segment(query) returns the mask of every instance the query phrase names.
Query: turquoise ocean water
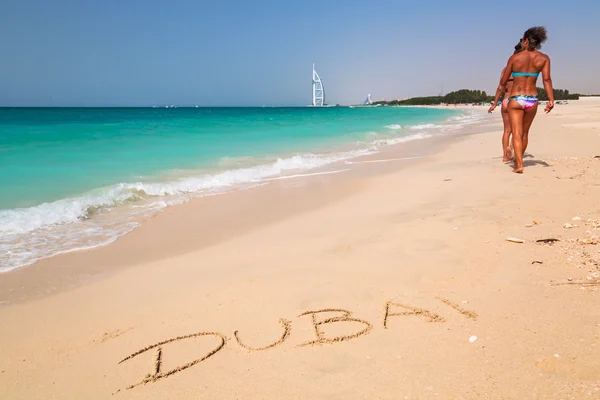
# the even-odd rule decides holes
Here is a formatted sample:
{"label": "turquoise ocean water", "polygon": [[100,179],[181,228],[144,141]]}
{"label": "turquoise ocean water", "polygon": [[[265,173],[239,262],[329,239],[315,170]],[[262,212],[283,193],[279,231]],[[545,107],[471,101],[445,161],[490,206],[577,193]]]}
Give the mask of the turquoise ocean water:
{"label": "turquoise ocean water", "polygon": [[300,108],[87,108],[0,108],[0,271],[7,271],[55,254],[109,243],[138,226],[139,217],[191,198],[264,183],[263,179],[283,174],[296,174],[342,160],[375,152],[383,146],[446,132],[470,121],[471,116],[452,110],[394,107],[304,107]]}

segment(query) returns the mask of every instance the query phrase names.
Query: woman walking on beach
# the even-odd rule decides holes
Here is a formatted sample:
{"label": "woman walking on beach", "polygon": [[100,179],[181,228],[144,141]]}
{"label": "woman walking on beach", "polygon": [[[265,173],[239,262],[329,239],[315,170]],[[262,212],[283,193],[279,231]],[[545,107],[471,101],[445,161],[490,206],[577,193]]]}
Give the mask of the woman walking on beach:
{"label": "woman walking on beach", "polygon": [[[513,78],[511,77],[508,81],[506,87],[502,90],[498,89],[493,104],[497,104],[500,96],[504,91],[504,96],[502,101],[501,112],[503,123],[502,147],[503,157],[503,162],[508,162],[514,160],[512,144],[510,139],[512,131],[508,113],[508,103],[511,90],[512,90]],[[514,48],[513,56],[522,50],[520,41]],[[506,66],[501,73],[501,79],[506,68]]]}
{"label": "woman walking on beach", "polygon": [[[512,129],[514,156],[514,173],[524,173],[523,156],[528,144],[528,136],[530,128],[538,108],[537,90],[536,83],[538,75],[542,73],[544,87],[549,99],[544,112],[549,113],[554,105],[554,99],[550,69],[550,58],[538,50],[547,39],[546,29],[542,27],[533,27],[526,30],[520,41],[522,51],[510,57],[503,72],[498,89],[501,91],[507,86],[511,73],[514,78],[507,107],[510,125]],[[489,109],[490,113],[496,108],[497,100]]]}

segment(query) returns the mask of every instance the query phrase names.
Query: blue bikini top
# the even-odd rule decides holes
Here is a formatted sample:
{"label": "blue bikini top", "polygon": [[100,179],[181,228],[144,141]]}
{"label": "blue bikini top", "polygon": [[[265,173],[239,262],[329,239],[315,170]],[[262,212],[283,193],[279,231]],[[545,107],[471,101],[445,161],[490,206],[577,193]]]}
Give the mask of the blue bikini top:
{"label": "blue bikini top", "polygon": [[528,77],[538,77],[539,73],[540,72],[514,72],[512,73],[513,77],[523,76]]}

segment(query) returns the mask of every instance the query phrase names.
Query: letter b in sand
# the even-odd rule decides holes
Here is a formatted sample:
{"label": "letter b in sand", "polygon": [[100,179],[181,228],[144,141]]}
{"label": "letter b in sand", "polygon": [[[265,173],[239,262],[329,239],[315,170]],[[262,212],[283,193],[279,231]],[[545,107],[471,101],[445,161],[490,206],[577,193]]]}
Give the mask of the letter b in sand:
{"label": "letter b in sand", "polygon": [[[352,312],[342,309],[324,309],[316,311],[308,311],[301,314],[299,316],[311,315],[316,338],[316,340],[307,342],[300,345],[303,346],[344,341],[352,339],[368,333],[372,329],[372,325],[368,322],[357,318],[351,317]],[[357,323],[363,326],[363,329],[351,335],[344,335],[331,337],[327,337],[321,328],[324,325],[337,323],[341,322],[350,323]],[[317,315],[322,313],[341,313],[341,315],[320,320],[317,319]]]}

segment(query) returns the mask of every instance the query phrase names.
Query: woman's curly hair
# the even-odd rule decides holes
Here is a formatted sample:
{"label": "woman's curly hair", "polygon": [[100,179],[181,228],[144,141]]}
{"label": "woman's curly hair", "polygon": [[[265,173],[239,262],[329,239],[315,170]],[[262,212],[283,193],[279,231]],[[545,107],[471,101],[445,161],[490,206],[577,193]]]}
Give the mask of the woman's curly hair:
{"label": "woman's curly hair", "polygon": [[525,31],[523,38],[529,40],[529,50],[537,50],[541,49],[542,45],[547,39],[547,32],[544,26],[537,26],[536,27],[532,27]]}

